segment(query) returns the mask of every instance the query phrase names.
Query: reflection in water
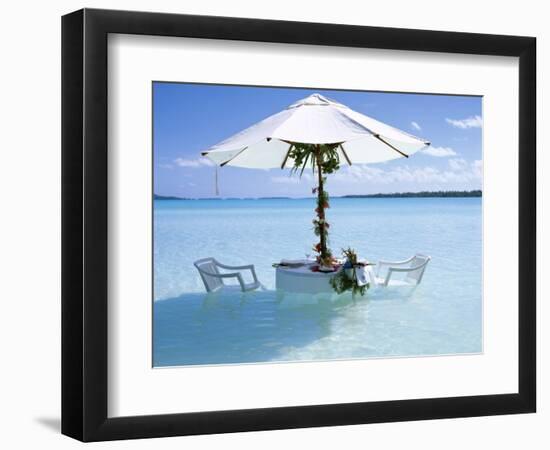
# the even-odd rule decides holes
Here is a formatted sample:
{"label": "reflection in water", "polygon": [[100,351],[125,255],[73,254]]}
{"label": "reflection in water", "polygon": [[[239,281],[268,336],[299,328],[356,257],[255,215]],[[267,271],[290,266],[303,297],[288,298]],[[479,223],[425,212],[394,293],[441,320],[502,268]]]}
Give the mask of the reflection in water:
{"label": "reflection in water", "polygon": [[351,299],[343,296],[335,301],[324,299],[316,299],[311,296],[286,295],[281,302],[275,291],[258,291],[246,293],[183,294],[179,297],[155,303],[154,327],[155,341],[154,357],[155,365],[216,364],[267,361],[278,359],[284,356],[285,349],[297,346],[302,346],[330,335],[332,320],[339,315],[344,308],[353,306]]}
{"label": "reflection in water", "polygon": [[[376,348],[369,345],[369,318],[371,310],[389,303],[394,309],[404,302],[414,301],[410,290],[406,295],[399,292],[392,294],[390,290],[371,290],[366,298],[352,299],[351,295],[342,295],[331,299],[306,295],[286,294],[282,302],[275,291],[238,292],[202,294],[196,293],[183,294],[176,298],[154,302],[154,366],[246,363],[276,361],[299,361],[325,359],[336,359],[378,356]],[[392,321],[388,320],[383,326],[392,329]],[[382,351],[391,354],[391,348],[385,347]],[[387,343],[391,346],[392,338],[386,335]],[[402,327],[406,324],[400,319],[397,324]]]}

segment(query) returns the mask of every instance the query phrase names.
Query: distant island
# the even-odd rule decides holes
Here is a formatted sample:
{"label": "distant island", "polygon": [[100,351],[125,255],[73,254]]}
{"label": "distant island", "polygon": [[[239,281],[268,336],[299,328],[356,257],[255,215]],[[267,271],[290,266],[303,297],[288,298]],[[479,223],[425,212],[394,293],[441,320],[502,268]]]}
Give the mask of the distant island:
{"label": "distant island", "polygon": [[173,196],[166,196],[154,194],[154,200],[190,200],[187,198],[185,198]]}
{"label": "distant island", "polygon": [[482,197],[482,190],[472,190],[470,191],[429,191],[413,192],[391,193],[364,194],[354,195],[345,195],[341,198],[411,198],[434,197]]}
{"label": "distant island", "polygon": [[[476,197],[482,197],[482,190],[472,190],[470,191],[429,191],[413,192],[365,194],[357,194],[340,196],[340,197],[335,196],[335,198],[438,198]],[[199,198],[186,198],[174,196],[166,196],[154,194],[154,200],[218,200],[222,199],[227,200],[256,200],[260,199],[264,200],[269,199],[293,199],[290,197],[272,197],[250,198]]]}

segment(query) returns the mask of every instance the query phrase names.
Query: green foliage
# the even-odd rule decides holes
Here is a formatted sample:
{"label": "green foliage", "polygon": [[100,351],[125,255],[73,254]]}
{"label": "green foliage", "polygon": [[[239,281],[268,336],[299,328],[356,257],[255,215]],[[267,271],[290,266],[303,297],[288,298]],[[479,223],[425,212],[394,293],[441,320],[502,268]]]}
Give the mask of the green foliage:
{"label": "green foliage", "polygon": [[319,264],[330,267],[333,263],[332,253],[327,246],[328,238],[328,230],[330,226],[325,217],[325,211],[329,206],[329,194],[322,188],[326,180],[326,175],[334,172],[340,168],[340,160],[337,149],[341,144],[315,144],[293,143],[290,148],[288,154],[288,158],[292,158],[294,165],[291,171],[295,173],[299,171],[301,176],[306,168],[310,166],[313,172],[318,171],[319,179],[319,186],[313,189],[312,193],[317,193],[317,206],[315,210],[317,216],[313,221],[313,229],[315,236],[319,237],[320,241],[313,249],[319,253],[317,260]]}
{"label": "green foliage", "polygon": [[340,144],[321,144],[317,145],[313,144],[293,143],[288,153],[288,157],[294,160],[293,172],[300,170],[300,177],[309,163],[314,173],[320,165],[323,174],[332,174],[340,168],[340,159],[337,150]]}
{"label": "green foliage", "polygon": [[342,249],[342,251],[344,255],[351,264],[352,266],[356,266],[358,262],[357,261],[357,255],[355,251],[349,247],[347,248],[349,249]]}
{"label": "green foliage", "polygon": [[[322,208],[324,209],[329,208],[329,196],[328,192],[324,191],[318,194],[317,202],[317,206],[319,209]],[[327,178],[323,178],[323,183],[325,183]]]}
{"label": "green foliage", "polygon": [[[332,288],[339,294],[348,291],[352,291],[352,295],[354,298],[357,294],[364,296],[370,284],[359,286],[357,282],[356,268],[362,266],[358,261],[357,254],[352,248],[348,247],[347,249],[341,249],[348,262],[343,267],[330,281]],[[353,271],[351,278],[346,271],[348,269]]]}
{"label": "green foliage", "polygon": [[357,282],[356,276],[355,267],[351,270],[353,270],[353,276],[349,278],[345,270],[343,268],[330,279],[330,283],[336,293],[341,294],[347,291],[351,291],[354,298],[358,294],[364,296],[370,284],[359,286]]}

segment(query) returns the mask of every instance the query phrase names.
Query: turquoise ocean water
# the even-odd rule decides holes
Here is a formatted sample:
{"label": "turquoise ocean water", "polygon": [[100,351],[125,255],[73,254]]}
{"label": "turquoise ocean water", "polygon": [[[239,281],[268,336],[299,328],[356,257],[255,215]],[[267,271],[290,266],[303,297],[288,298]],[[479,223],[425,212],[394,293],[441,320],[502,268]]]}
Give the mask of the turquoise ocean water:
{"label": "turquoise ocean water", "polygon": [[[316,241],[312,231],[314,199],[206,200],[156,200],[154,206],[154,277],[153,366],[249,363],[477,353],[482,351],[482,217],[481,198],[422,198],[352,199],[334,198],[327,213],[330,224],[330,246],[337,255],[341,248],[350,246],[369,261],[404,259],[419,251],[432,257],[420,286],[414,291],[399,289],[374,289],[355,301],[345,295],[332,301],[288,295],[279,304],[275,291],[275,271],[271,264],[283,258],[303,259]],[[260,280],[268,290],[244,294],[207,294],[193,264],[196,259],[211,256],[230,265],[254,264]]]}

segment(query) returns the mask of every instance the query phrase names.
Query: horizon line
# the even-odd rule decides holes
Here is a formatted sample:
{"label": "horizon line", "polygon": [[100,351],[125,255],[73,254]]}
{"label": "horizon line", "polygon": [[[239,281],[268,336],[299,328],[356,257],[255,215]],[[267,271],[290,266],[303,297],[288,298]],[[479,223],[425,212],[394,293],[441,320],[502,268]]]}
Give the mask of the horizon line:
{"label": "horizon line", "polygon": [[[482,197],[482,189],[474,189],[472,190],[450,190],[428,191],[411,191],[365,194],[352,194],[334,195],[330,198],[388,198],[411,197],[437,197],[444,198],[446,194],[449,198],[454,196],[451,194],[475,194],[479,193],[479,195],[457,195],[454,197]],[[165,195],[153,193],[153,199],[157,199],[156,197],[161,197],[158,199],[172,200],[245,200],[280,199],[288,199],[295,200],[316,198],[314,195],[302,197],[276,196],[250,197],[225,197],[221,196],[203,197],[181,197],[177,195]]]}

